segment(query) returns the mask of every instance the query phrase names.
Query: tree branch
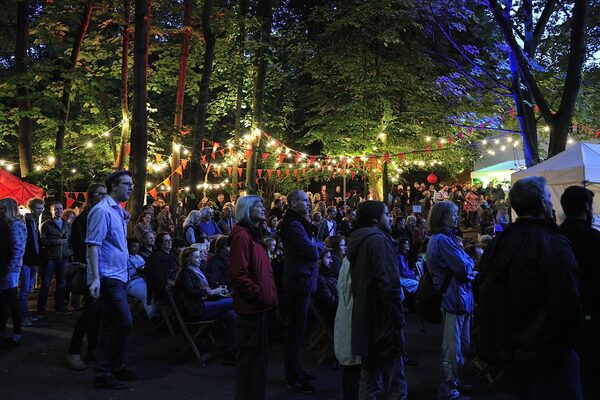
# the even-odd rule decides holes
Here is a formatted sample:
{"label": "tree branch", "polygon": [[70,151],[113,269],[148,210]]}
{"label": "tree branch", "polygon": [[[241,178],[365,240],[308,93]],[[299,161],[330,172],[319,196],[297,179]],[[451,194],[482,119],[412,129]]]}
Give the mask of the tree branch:
{"label": "tree branch", "polygon": [[[548,0],[542,12],[534,29],[533,35],[533,39],[535,43],[536,47],[540,40],[542,35],[546,28],[546,26],[552,13],[555,11],[555,7],[557,3],[557,0]],[[526,1],[532,1],[528,0]]]}

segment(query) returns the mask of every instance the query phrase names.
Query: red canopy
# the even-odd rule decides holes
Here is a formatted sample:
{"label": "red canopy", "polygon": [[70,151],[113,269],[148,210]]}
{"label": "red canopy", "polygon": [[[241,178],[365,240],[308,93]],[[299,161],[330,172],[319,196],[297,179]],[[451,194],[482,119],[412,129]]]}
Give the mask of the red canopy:
{"label": "red canopy", "polygon": [[43,189],[35,185],[25,182],[3,169],[0,169],[0,199],[5,198],[13,198],[19,205],[24,204],[31,198],[36,197],[42,198],[44,193]]}

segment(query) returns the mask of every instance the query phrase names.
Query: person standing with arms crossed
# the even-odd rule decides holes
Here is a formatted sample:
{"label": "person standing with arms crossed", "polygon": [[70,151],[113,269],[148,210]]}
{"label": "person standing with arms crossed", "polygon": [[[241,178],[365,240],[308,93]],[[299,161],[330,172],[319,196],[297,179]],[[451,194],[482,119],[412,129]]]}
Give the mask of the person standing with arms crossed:
{"label": "person standing with arms crossed", "polygon": [[88,276],[87,280],[92,298],[99,299],[101,308],[100,329],[98,341],[96,375],[94,381],[94,388],[125,389],[129,386],[119,381],[132,381],[137,379],[137,372],[125,367],[125,356],[127,340],[132,328],[132,318],[126,295],[126,286],[128,279],[128,252],[126,238],[127,214],[120,206],[120,203],[128,200],[134,186],[131,172],[123,170],[111,173],[104,179],[108,194],[89,212],[86,242],[87,246]]}

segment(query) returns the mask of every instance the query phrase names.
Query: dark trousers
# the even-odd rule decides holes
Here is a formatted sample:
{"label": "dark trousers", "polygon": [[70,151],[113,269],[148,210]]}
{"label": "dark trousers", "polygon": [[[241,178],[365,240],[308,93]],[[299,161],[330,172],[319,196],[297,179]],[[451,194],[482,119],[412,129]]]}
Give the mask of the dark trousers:
{"label": "dark trousers", "polygon": [[10,310],[13,326],[13,334],[20,335],[21,331],[22,318],[18,298],[18,290],[15,286],[15,288],[0,290],[0,334],[3,334],[6,328],[8,316],[6,312],[7,308]]}
{"label": "dark trousers", "polygon": [[310,299],[310,294],[298,293],[288,293],[287,301],[289,322],[287,330],[284,357],[285,371],[285,379],[289,382],[295,382],[303,379],[306,372],[302,369],[300,361],[300,349],[302,338],[306,330],[307,319]]}
{"label": "dark trousers", "polygon": [[343,396],[343,400],[359,400],[359,390],[361,374],[361,364],[357,365],[342,365],[342,376]]}
{"label": "dark trousers", "polygon": [[65,281],[65,270],[67,263],[67,259],[62,260],[45,260],[42,265],[41,270],[42,282],[42,286],[38,294],[38,314],[42,314],[46,311],[46,307],[49,289],[54,276],[56,279],[56,288],[54,298],[56,311],[64,311],[65,307],[66,279]]}
{"label": "dark trousers", "polygon": [[100,327],[97,350],[97,359],[96,376],[107,376],[125,366],[125,356],[127,340],[132,328],[132,318],[126,295],[126,283],[120,281],[112,278],[101,278],[100,301]]}
{"label": "dark trousers", "polygon": [[84,336],[87,336],[87,354],[95,355],[98,339],[100,315],[100,307],[99,300],[93,299],[89,293],[83,294],[83,310],[76,323],[72,336],[68,353],[71,354],[81,354],[81,350]]}
{"label": "dark trousers", "polygon": [[268,334],[266,312],[249,315],[238,315],[236,323],[236,346],[235,369],[235,400],[264,400],[266,383],[268,352]]}
{"label": "dark trousers", "polygon": [[508,372],[512,375],[520,382],[520,388],[518,395],[520,399],[551,400],[560,400],[564,399],[577,400],[583,400],[579,369],[579,357],[575,351],[571,350],[565,354],[564,359],[557,364],[549,364],[530,366]]}

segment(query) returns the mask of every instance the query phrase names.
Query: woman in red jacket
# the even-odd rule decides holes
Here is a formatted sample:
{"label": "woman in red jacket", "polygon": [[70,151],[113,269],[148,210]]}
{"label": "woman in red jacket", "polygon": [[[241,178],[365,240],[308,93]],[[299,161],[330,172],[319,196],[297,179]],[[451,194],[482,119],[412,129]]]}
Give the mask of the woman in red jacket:
{"label": "woman in red jacket", "polygon": [[235,372],[235,399],[263,399],[265,395],[268,341],[267,322],[266,313],[277,304],[277,293],[272,270],[268,254],[262,242],[263,233],[260,227],[265,218],[265,209],[259,196],[252,195],[239,198],[236,207],[236,223],[228,239],[231,249],[229,271],[233,293],[234,310],[237,314]]}

